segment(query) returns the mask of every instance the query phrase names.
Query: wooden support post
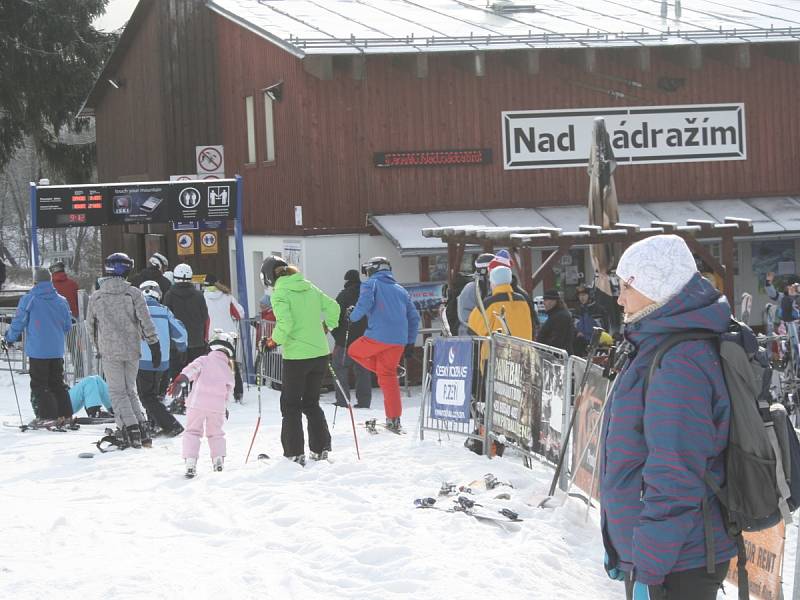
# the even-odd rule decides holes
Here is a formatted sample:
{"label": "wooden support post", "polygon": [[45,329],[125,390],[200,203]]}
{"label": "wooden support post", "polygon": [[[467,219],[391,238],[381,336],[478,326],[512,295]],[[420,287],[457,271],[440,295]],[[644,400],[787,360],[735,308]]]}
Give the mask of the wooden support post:
{"label": "wooden support post", "polygon": [[533,249],[529,247],[524,247],[519,250],[521,257],[520,269],[521,271],[521,279],[520,284],[532,298],[533,292]]}
{"label": "wooden support post", "polygon": [[459,271],[464,252],[465,247],[464,243],[448,242],[448,286],[451,287],[454,285],[456,277]]}
{"label": "wooden support post", "polygon": [[735,317],[736,303],[734,285],[734,241],[733,236],[729,233],[724,233],[722,238],[721,247],[722,260],[724,265],[723,283],[724,289],[724,293],[730,304],[732,313]]}
{"label": "wooden support post", "polygon": [[570,245],[561,245],[545,259],[533,275],[532,277],[531,290],[542,281],[547,270],[552,268],[560,259],[564,254],[568,253],[570,249]]}
{"label": "wooden support post", "polygon": [[[418,258],[419,276],[419,282],[426,282],[430,281],[429,256],[422,256]],[[432,319],[429,311],[422,311],[423,328],[431,328],[432,324]]]}

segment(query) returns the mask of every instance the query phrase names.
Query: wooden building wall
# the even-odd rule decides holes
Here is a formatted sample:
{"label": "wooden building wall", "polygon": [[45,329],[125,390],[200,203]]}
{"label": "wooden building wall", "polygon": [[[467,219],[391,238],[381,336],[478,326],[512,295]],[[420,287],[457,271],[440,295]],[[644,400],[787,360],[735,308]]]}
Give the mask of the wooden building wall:
{"label": "wooden building wall", "polygon": [[[598,77],[585,69],[580,52],[542,51],[538,75],[530,75],[509,61],[506,53],[486,53],[486,76],[477,77],[462,56],[429,54],[429,76],[416,78],[411,57],[369,56],[364,80],[353,80],[348,59],[336,59],[334,80],[322,81],[305,72],[302,61],[222,17],[216,17],[219,54],[219,101],[227,163],[245,177],[246,229],[248,233],[301,233],[294,225],[293,205],[303,205],[305,232],[334,232],[364,228],[366,214],[577,204],[585,202],[588,184],[584,168],[505,171],[502,165],[501,111],[512,110],[745,102],[748,160],[625,166],[617,171],[618,192],[622,202],[749,197],[800,194],[800,117],[795,109],[800,66],[773,56],[766,46],[751,45],[749,69],[735,66],[735,47],[704,50],[702,68],[694,69],[674,51],[660,48],[651,53],[649,71],[636,67],[634,51],[597,51],[594,73],[642,81],[646,88],[634,92],[621,83]],[[379,169],[373,166],[373,152],[391,150],[428,150],[491,147],[494,157],[492,165],[480,166]],[[276,161],[265,164],[263,88],[283,79],[283,100],[275,105]],[[258,163],[246,165],[245,95],[255,95]],[[575,83],[631,92],[638,97],[620,101]],[[675,92],[663,92],[656,86],[660,77],[685,78],[685,85]]]}

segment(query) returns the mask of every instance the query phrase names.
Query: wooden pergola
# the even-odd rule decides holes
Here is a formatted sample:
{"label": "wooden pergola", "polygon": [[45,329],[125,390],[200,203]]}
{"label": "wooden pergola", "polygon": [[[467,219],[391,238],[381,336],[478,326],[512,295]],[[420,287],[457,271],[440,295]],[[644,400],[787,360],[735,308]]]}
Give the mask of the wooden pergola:
{"label": "wooden pergola", "polygon": [[[748,219],[726,217],[723,223],[704,220],[687,220],[685,225],[669,222],[654,221],[649,228],[631,224],[617,223],[613,229],[603,229],[599,226],[581,225],[578,231],[565,232],[558,228],[528,227],[511,228],[505,227],[454,226],[422,229],[422,236],[432,238],[439,238],[448,245],[448,284],[453,284],[468,245],[477,246],[489,253],[500,247],[508,248],[513,254],[515,262],[520,267],[519,274],[523,287],[530,293],[543,280],[545,272],[552,267],[575,246],[618,243],[625,247],[644,238],[667,233],[682,237],[692,251],[704,261],[724,281],[724,292],[730,303],[734,306],[734,249],[735,237],[753,234],[752,222]],[[534,272],[533,268],[533,248],[555,249]],[[716,259],[699,240],[721,240],[721,262]]]}

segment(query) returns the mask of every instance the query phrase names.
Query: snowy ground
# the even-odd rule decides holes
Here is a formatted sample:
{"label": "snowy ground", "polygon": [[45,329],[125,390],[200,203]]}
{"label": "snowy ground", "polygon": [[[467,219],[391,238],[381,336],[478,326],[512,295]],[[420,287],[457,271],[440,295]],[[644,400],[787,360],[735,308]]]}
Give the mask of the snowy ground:
{"label": "snowy ground", "polygon": [[[302,467],[280,458],[278,392],[262,388],[263,418],[254,453],[267,452],[271,460],[243,462],[257,416],[257,391],[251,387],[242,406],[234,404],[227,427],[228,455],[225,472],[212,473],[204,441],[198,478],[184,480],[179,440],[156,440],[151,450],[128,450],[81,460],[77,453],[91,450],[103,427],[87,426],[68,434],[0,428],[0,597],[18,600],[54,597],[61,599],[295,598],[300,599],[448,599],[487,594],[501,599],[624,599],[622,586],[608,580],[602,567],[602,550],[596,510],[585,523],[585,505],[575,499],[556,510],[533,509],[524,503],[525,498],[546,492],[553,471],[538,464],[530,471],[513,458],[488,460],[465,450],[459,439],[438,441],[431,433],[423,443],[413,433],[419,412],[419,397],[404,398],[404,425],[413,431],[402,437],[385,432],[372,436],[359,427],[362,460],[357,462],[348,414],[340,409],[334,433],[332,461]],[[489,472],[514,484],[511,501],[495,501],[516,510],[526,521],[512,526],[481,522],[464,515],[414,509],[414,498],[436,495],[443,480],[466,484]],[[0,373],[0,415],[4,421],[19,421],[7,371]],[[33,418],[28,401],[28,378],[15,376],[25,419]],[[383,415],[380,393],[376,389],[372,410],[356,412],[357,423]],[[797,527],[791,527],[787,547],[787,578],[791,578]],[[332,394],[323,397],[330,425],[333,417]]]}

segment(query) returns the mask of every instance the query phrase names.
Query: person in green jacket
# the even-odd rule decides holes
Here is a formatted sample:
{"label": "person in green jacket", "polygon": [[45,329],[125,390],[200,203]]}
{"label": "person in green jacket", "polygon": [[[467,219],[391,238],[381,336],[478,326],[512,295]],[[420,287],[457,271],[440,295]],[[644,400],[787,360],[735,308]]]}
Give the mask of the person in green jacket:
{"label": "person in green jacket", "polygon": [[269,351],[280,344],[283,358],[280,407],[282,415],[281,440],[285,457],[305,465],[305,445],[302,427],[302,414],[306,415],[310,455],[313,460],[325,460],[331,448],[331,438],[325,416],[319,404],[321,384],[328,367],[330,350],[324,326],[331,330],[338,325],[340,310],[338,303],[304,278],[297,268],[289,265],[281,257],[269,256],[262,264],[261,277],[265,287],[275,287],[271,299],[276,322],[272,335],[264,344]]}

